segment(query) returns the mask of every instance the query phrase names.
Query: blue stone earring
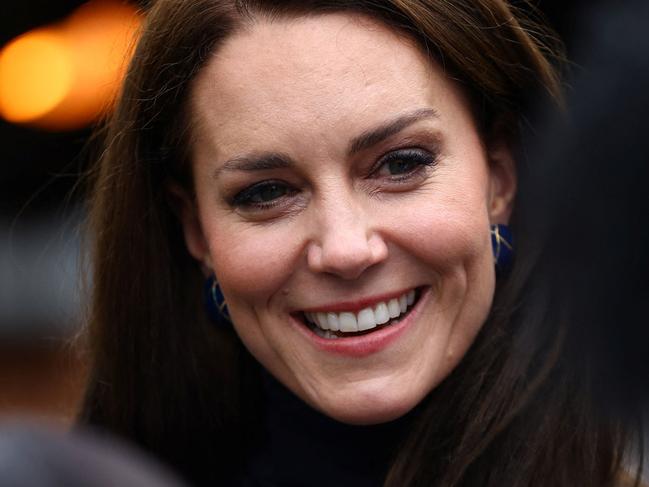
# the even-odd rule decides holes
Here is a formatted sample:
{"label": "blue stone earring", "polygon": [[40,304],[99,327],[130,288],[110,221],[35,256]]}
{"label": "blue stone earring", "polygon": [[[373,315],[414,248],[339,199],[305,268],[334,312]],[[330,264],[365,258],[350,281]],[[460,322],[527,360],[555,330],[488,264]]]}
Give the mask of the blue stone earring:
{"label": "blue stone earring", "polygon": [[513,240],[511,232],[507,225],[499,224],[492,224],[490,229],[492,244],[492,248],[494,256],[494,261],[497,271],[502,272],[508,270],[511,265],[513,254]]}
{"label": "blue stone earring", "polygon": [[215,276],[213,275],[206,279],[204,286],[204,299],[206,310],[208,315],[214,323],[222,327],[229,327],[231,324],[231,320],[225,300]]}

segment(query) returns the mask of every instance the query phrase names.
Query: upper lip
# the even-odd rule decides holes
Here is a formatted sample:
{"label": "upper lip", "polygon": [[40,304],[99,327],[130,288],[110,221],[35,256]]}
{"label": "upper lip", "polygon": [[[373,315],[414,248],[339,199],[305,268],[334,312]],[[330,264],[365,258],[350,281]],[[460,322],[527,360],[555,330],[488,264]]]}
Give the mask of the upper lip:
{"label": "upper lip", "polygon": [[391,299],[400,297],[411,290],[416,289],[416,287],[409,287],[403,289],[369,297],[337,302],[323,305],[300,309],[299,311],[306,313],[329,312],[341,312],[345,311],[354,312],[373,306],[377,303],[387,301]]}

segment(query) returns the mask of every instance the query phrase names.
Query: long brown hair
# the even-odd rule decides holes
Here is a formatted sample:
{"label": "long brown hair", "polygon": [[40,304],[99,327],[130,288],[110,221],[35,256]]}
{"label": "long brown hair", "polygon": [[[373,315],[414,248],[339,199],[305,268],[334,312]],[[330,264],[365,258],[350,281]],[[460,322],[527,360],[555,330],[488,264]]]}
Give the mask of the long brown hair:
{"label": "long brown hair", "polygon": [[[93,290],[88,332],[93,362],[80,420],[130,438],[180,470],[187,478],[201,485],[221,481],[241,468],[246,449],[254,443],[257,424],[258,366],[232,332],[216,329],[205,319],[201,303],[202,274],[184,246],[180,224],[166,190],[172,180],[189,186],[187,151],[192,121],[186,105],[193,78],[223,41],[258,18],[277,18],[345,11],[368,15],[409,36],[469,94],[485,137],[493,130],[504,131],[515,141],[531,94],[544,94],[557,102],[561,99],[559,77],[551,59],[557,52],[553,37],[506,1],[498,0],[337,0],[158,0],[152,4],[119,100],[105,130],[105,148],[94,175],[89,220],[92,242]],[[516,268],[511,279],[499,283],[493,313],[460,366],[426,398],[415,426],[394,461],[385,483],[390,486],[539,486],[609,485],[619,468],[622,436],[618,429],[601,421],[586,399],[586,386],[564,371],[557,359],[561,343],[561,330],[529,333],[542,328],[542,312],[537,323],[517,323],[513,310],[521,290]],[[520,355],[517,344],[533,335],[534,345]]]}

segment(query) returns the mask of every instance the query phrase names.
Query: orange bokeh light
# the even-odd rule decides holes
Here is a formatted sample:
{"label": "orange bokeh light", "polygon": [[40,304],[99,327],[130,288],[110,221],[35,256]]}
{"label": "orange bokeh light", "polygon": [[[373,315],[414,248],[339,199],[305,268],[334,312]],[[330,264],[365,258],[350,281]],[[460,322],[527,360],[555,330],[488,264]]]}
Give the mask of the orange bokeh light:
{"label": "orange bokeh light", "polygon": [[70,56],[65,42],[56,31],[38,30],[18,37],[5,47],[0,55],[0,111],[4,118],[12,122],[24,122],[36,119],[48,112],[58,105],[71,88],[73,76]]}
{"label": "orange bokeh light", "polygon": [[84,5],[62,22],[47,28],[31,31],[11,41],[0,53],[0,114],[8,121],[27,124],[51,130],[66,130],[80,128],[97,119],[109,107],[120,86],[141,19],[134,7],[114,0],[95,0]]}

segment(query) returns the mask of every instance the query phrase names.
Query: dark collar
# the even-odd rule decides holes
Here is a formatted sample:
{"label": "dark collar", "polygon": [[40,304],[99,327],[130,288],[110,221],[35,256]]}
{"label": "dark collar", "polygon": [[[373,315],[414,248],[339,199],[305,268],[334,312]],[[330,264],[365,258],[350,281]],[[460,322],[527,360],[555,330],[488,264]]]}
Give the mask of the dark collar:
{"label": "dark collar", "polygon": [[251,457],[243,485],[250,486],[336,486],[375,487],[382,485],[393,456],[397,451],[414,413],[409,414],[392,422],[370,426],[353,426],[338,422],[314,410],[282,385],[265,371],[262,378],[266,405],[264,417],[265,436]]}

